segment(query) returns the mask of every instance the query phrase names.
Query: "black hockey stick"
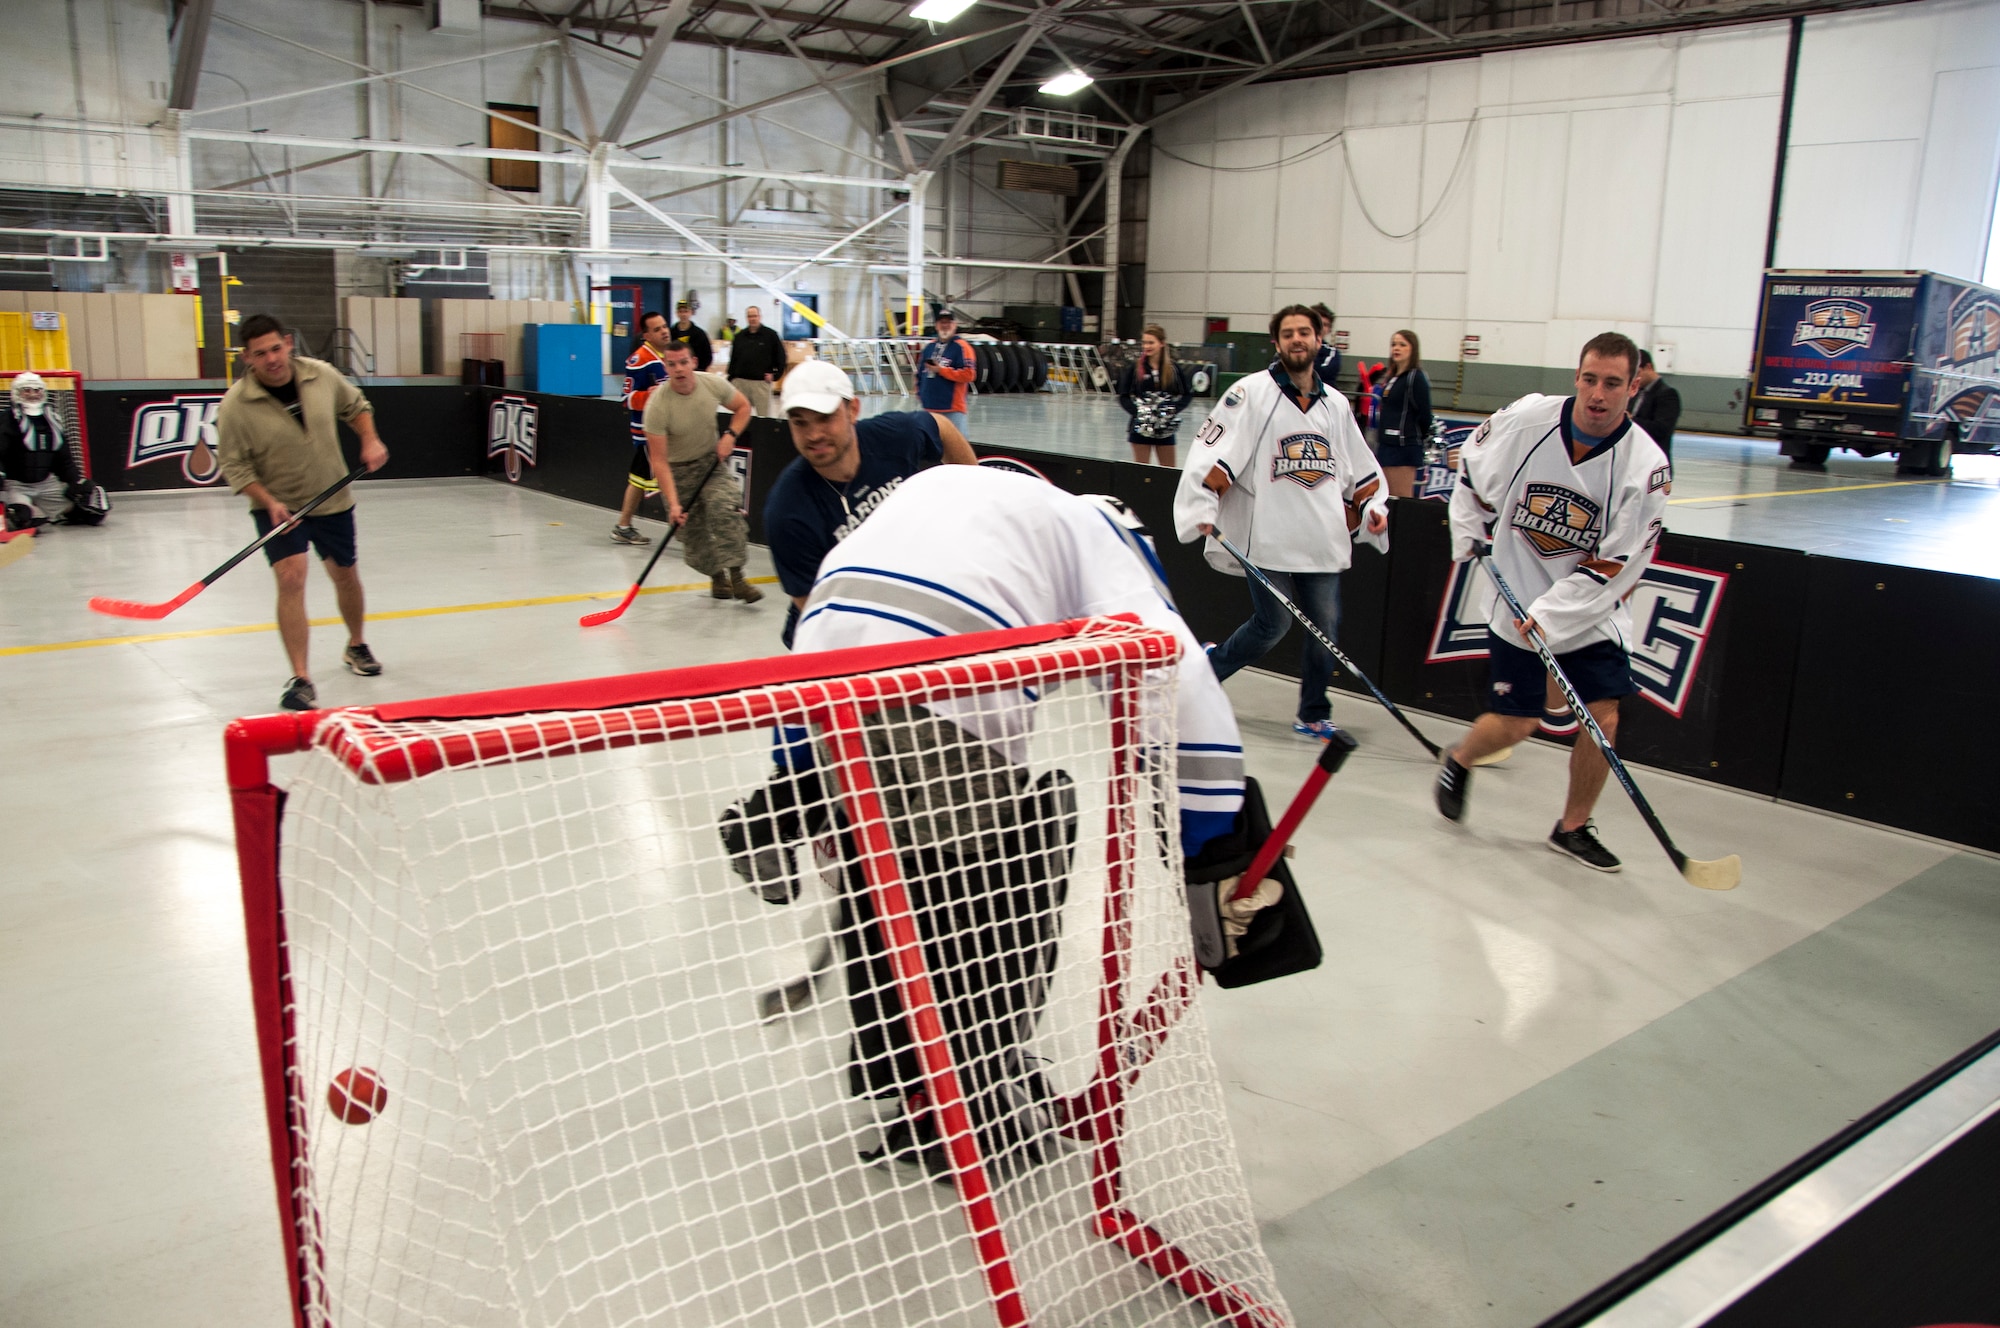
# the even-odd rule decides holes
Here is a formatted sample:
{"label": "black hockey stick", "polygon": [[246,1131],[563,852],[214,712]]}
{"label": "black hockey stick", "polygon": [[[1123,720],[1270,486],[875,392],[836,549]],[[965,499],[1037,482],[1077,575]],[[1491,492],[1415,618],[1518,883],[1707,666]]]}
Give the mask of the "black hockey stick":
{"label": "black hockey stick", "polygon": [[[666,535],[655,549],[636,580],[618,604],[611,609],[591,612],[580,617],[580,626],[592,627],[610,622],[621,616],[635,599],[641,587],[681,526],[670,525]],[[716,457],[684,507],[683,526],[691,517],[691,507],[720,466],[721,458]]]}
{"label": "black hockey stick", "polygon": [[[1244,567],[1245,571],[1292,615],[1309,636],[1318,641],[1340,665],[1349,671],[1374,697],[1426,750],[1434,760],[1442,754],[1442,749],[1423,734],[1407,717],[1339,647],[1291,601],[1232,543],[1218,532],[1214,537],[1222,547]],[[1511,752],[1511,747],[1490,755],[1482,764],[1490,764],[1505,759]]]}
{"label": "black hockey stick", "polygon": [[286,521],[276,525],[207,575],[170,600],[152,604],[102,597],[92,597],[87,607],[104,614],[129,618],[154,620],[163,618],[184,605],[245,559],[278,537],[292,530],[317,508],[344,488],[368,472],[368,467],[362,463],[292,513]]}
{"label": "black hockey stick", "polygon": [[[1731,890],[1739,884],[1741,875],[1740,856],[1733,854],[1714,861],[1693,860],[1677,848],[1597,722],[1560,667],[1538,624],[1527,634],[1531,645],[1563,694],[1579,722],[1585,726],[1603,754],[1609,766],[1676,867],[1689,883],[1707,890]],[[1518,622],[1530,617],[1488,554],[1478,559]]]}

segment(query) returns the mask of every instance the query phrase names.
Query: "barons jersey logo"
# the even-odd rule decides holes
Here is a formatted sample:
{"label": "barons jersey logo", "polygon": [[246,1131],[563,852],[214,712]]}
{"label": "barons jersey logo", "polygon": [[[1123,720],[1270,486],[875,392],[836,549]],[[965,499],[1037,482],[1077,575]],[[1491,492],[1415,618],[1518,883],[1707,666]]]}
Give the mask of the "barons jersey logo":
{"label": "barons jersey logo", "polygon": [[[1711,634],[1728,581],[1727,573],[1654,561],[1649,565],[1628,599],[1635,639],[1630,655],[1631,674],[1642,696],[1675,718],[1681,718],[1692,695],[1702,657]],[[1458,563],[1448,580],[1425,662],[1430,664],[1487,657],[1487,599],[1474,598],[1473,587],[1485,581],[1472,563]]]}
{"label": "barons jersey logo", "polygon": [[1601,534],[1599,519],[1602,511],[1596,502],[1564,486],[1546,482],[1530,482],[1525,487],[1524,495],[1516,507],[1511,523],[1533,546],[1543,558],[1554,559],[1577,553],[1590,554],[1596,547]]}
{"label": "barons jersey logo", "polygon": [[1808,345],[1830,358],[1839,356],[1851,350],[1867,348],[1872,342],[1875,326],[1869,319],[1871,311],[1869,304],[1852,299],[1827,299],[1812,302],[1806,306],[1806,318],[1796,325],[1793,345]]}
{"label": "barons jersey logo", "polygon": [[1335,477],[1331,443],[1318,433],[1300,433],[1287,436],[1279,441],[1272,463],[1272,479],[1287,478],[1309,490]]}
{"label": "barons jersey logo", "polygon": [[522,397],[509,395],[495,399],[489,406],[487,457],[502,457],[504,470],[510,482],[518,482],[522,477],[524,465],[537,465],[538,405]]}
{"label": "barons jersey logo", "polygon": [[127,469],[163,460],[178,458],[185,477],[195,485],[215,484],[221,474],[215,425],[222,393],[193,394],[175,394],[168,400],[143,403],[134,411],[128,442]]}

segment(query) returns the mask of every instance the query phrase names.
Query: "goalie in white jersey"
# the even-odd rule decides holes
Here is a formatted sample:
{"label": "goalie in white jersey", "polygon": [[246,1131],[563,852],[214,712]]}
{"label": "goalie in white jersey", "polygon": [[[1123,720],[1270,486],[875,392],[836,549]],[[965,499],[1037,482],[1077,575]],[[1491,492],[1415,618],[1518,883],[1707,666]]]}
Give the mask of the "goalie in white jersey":
{"label": "goalie in white jersey", "polygon": [[[1032,783],[1024,761],[1039,699],[1023,692],[885,709],[867,728],[888,827],[903,861],[929,969],[982,1151],[1002,1161],[1045,1158],[1052,1127],[1048,1089],[1027,1053],[1053,969],[1075,830],[1075,800],[1066,771],[1051,771]],[[1177,748],[1171,755],[1184,854],[1232,831],[1244,796],[1243,756],[1233,709],[1175,606],[1144,530],[1112,500],[1073,496],[1038,478],[984,467],[945,466],[911,476],[824,559],[797,626],[794,649],[804,652],[860,647],[1126,613],[1174,634],[1184,647],[1176,675]],[[840,934],[854,1031],[850,1086],[855,1096],[904,1102],[905,1114],[887,1131],[886,1152],[950,1174],[921,1090],[922,1081],[868,892],[852,874],[841,892]],[[806,733],[788,729],[772,783],[723,819],[723,838],[738,871],[775,904],[795,892],[786,846],[837,832]]]}
{"label": "goalie in white jersey", "polygon": [[[1461,450],[1460,472],[1450,502],[1453,559],[1461,562],[1487,552],[1526,607],[1530,619],[1518,623],[1483,574],[1477,579],[1489,602],[1489,705],[1459,746],[1444,753],[1436,794],[1440,812],[1454,821],[1462,817],[1471,768],[1480,758],[1528,738],[1540,720],[1549,679],[1526,637],[1527,622],[1539,627],[1563,670],[1607,736],[1615,742],[1619,701],[1636,690],[1628,667],[1632,626],[1626,600],[1640,580],[1661,534],[1670,464],[1661,449],[1625,415],[1639,355],[1635,344],[1620,334],[1605,332],[1584,345],[1572,398],[1528,395],[1489,418]],[[1580,737],[1572,750],[1566,806],[1547,844],[1599,871],[1619,871],[1620,861],[1597,840],[1590,816],[1609,769],[1597,745]]]}

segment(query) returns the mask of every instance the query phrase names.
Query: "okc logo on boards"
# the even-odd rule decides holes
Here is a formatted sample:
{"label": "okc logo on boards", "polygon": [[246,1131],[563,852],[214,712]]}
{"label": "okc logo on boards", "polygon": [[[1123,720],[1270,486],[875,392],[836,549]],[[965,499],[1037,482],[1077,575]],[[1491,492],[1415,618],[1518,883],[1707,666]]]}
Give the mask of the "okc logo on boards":
{"label": "okc logo on boards", "polygon": [[195,485],[215,484],[221,474],[215,424],[223,394],[203,393],[198,394],[175,394],[168,400],[143,403],[134,412],[128,440],[127,469],[166,459],[179,458],[184,476]]}
{"label": "okc logo on boards", "polygon": [[1793,345],[1808,345],[1830,358],[1839,356],[1851,350],[1868,348],[1872,342],[1876,326],[1869,321],[1871,310],[1867,303],[1849,299],[1824,299],[1807,304],[1805,320],[1796,324]]}
{"label": "okc logo on boards", "polygon": [[1309,490],[1335,476],[1331,445],[1325,437],[1316,433],[1299,433],[1280,439],[1272,464],[1272,479],[1289,479]]}
{"label": "okc logo on boards", "polygon": [[510,482],[518,482],[523,474],[523,465],[537,465],[538,405],[518,396],[502,396],[489,405],[487,457],[503,457],[503,467]]}
{"label": "okc logo on boards", "polygon": [[[1628,599],[1636,640],[1629,659],[1633,680],[1645,698],[1674,717],[1681,718],[1697,678],[1701,659],[1711,634],[1728,581],[1726,573],[1656,561],[1649,565]],[[1426,664],[1485,658],[1491,590],[1479,597],[1474,590],[1486,581],[1471,562],[1453,564],[1425,660]]]}
{"label": "okc logo on boards", "polygon": [[1578,552],[1588,554],[1595,550],[1601,534],[1599,523],[1601,509],[1595,501],[1564,486],[1546,482],[1531,482],[1526,485],[1524,493],[1514,512],[1511,523],[1544,558],[1558,558]]}

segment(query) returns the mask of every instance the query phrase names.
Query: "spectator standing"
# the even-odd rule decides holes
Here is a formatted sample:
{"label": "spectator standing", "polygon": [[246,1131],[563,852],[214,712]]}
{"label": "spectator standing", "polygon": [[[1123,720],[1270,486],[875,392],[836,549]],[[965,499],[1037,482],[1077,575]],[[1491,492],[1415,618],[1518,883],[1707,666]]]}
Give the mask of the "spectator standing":
{"label": "spectator standing", "polygon": [[[260,536],[289,521],[294,511],[348,473],[336,428],[346,422],[360,438],[360,460],[373,472],[387,463],[389,455],[374,426],[372,407],[365,395],[330,364],[292,353],[293,340],[272,316],[256,313],[241,323],[242,357],[250,372],[235,382],[218,405],[216,424],[222,473],[232,490],[251,499],[253,520]],[[311,710],[318,704],[307,660],[310,628],[305,601],[309,547],[318,553],[333,585],[348,638],[342,662],[359,676],[378,676],[383,669],[364,641],[365,593],[358,572],[352,486],[328,499],[290,531],[263,546],[277,584],[277,623],[292,673],[279,701],[286,710]]]}
{"label": "spectator standing", "polygon": [[957,319],[949,310],[939,312],[936,318],[934,340],[923,347],[918,359],[919,403],[926,410],[944,417],[962,434],[966,431],[968,386],[976,379],[976,356],[971,344],[956,335]]}
{"label": "spectator standing", "polygon": [[739,330],[737,321],[734,317],[725,318],[724,324],[718,331],[715,339],[727,343],[733,342]]}
{"label": "spectator standing", "polygon": [[695,357],[695,371],[706,373],[714,361],[712,344],[706,332],[693,322],[691,305],[686,301],[679,301],[676,306],[676,320],[671,329],[671,340],[689,346]]}
{"label": "spectator standing", "polygon": [[1634,381],[1637,388],[1628,408],[1632,419],[1655,443],[1668,458],[1670,467],[1672,441],[1681,411],[1681,402],[1678,392],[1656,370],[1651,352],[1642,349],[1638,351],[1639,365]]}
{"label": "spectator standing", "polygon": [[[1301,304],[1282,308],[1270,321],[1279,363],[1234,383],[1205,421],[1177,489],[1174,512],[1177,536],[1184,542],[1219,533],[1232,541],[1328,638],[1338,638],[1339,574],[1351,564],[1354,531],[1386,551],[1387,495],[1375,460],[1370,456],[1348,403],[1321,380],[1315,369],[1323,329],[1319,313]],[[1281,641],[1292,622],[1286,610],[1257,580],[1250,580],[1252,616],[1209,655],[1219,680],[1255,662]],[[1332,659],[1318,641],[1305,636],[1296,733],[1324,741],[1334,734],[1327,692],[1332,677]],[[1203,552],[1212,566],[1235,575],[1245,575],[1233,557],[1211,538]]]}
{"label": "spectator standing", "polygon": [[745,309],[745,325],[735,335],[730,344],[729,373],[731,383],[749,400],[756,415],[769,416],[772,412],[772,388],[778,378],[782,377],[786,366],[786,346],[777,330],[763,323],[760,310],[756,305]]}
{"label": "spectator standing", "polygon": [[[755,603],[764,595],[742,575],[747,555],[747,530],[740,487],[727,461],[751,416],[748,400],[722,377],[697,373],[691,347],[677,342],[666,350],[667,380],[649,396],[644,415],[648,459],[673,523],[685,522],[684,559],[690,568],[710,575],[712,597]],[[733,412],[729,428],[717,431],[717,409]],[[689,508],[684,511],[678,498],[683,491],[689,495]]]}
{"label": "spectator standing", "polygon": [[1179,417],[1193,399],[1187,376],[1175,363],[1162,326],[1149,323],[1142,332],[1140,357],[1121,371],[1117,388],[1119,402],[1130,418],[1127,437],[1135,461],[1144,465],[1155,459],[1162,466],[1176,467],[1176,439]]}
{"label": "spectator standing", "polygon": [[1322,344],[1316,363],[1316,369],[1323,381],[1330,390],[1337,390],[1337,382],[1342,360],[1341,354],[1333,343],[1334,311],[1325,302],[1313,304],[1312,309],[1321,316],[1323,330]]}
{"label": "spectator standing", "polygon": [[1392,497],[1413,497],[1416,472],[1424,463],[1424,451],[1432,433],[1433,419],[1429,381],[1421,365],[1419,340],[1413,331],[1401,330],[1391,335],[1389,377],[1382,386],[1374,433],[1374,449]]}

